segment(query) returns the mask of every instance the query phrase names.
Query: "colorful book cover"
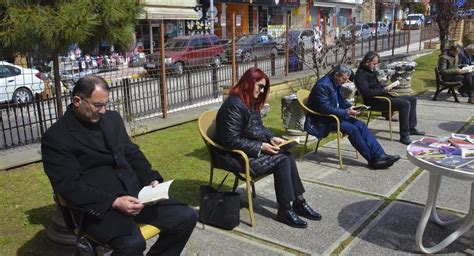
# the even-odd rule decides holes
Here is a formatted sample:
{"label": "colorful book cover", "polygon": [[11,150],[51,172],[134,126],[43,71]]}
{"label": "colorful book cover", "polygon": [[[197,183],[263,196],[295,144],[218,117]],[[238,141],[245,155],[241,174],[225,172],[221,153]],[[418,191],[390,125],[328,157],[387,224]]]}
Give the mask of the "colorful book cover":
{"label": "colorful book cover", "polygon": [[462,139],[450,138],[449,141],[452,145],[458,148],[474,148],[474,144],[469,142],[469,141]]}
{"label": "colorful book cover", "polygon": [[443,166],[450,168],[455,168],[459,166],[464,165],[470,162],[471,162],[471,160],[460,158],[462,157],[456,156],[451,156],[438,161],[437,162],[437,163]]}

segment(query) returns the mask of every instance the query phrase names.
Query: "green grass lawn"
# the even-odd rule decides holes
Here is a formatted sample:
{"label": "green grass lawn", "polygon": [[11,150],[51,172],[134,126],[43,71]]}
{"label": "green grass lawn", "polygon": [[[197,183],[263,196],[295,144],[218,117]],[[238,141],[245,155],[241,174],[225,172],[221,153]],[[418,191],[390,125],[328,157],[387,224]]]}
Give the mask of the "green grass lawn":
{"label": "green grass lawn", "polygon": [[[0,172],[0,206],[2,210],[0,221],[0,255],[48,255],[49,246],[46,240],[45,229],[51,219],[51,215],[55,208],[49,181],[43,171],[42,163],[35,163],[8,171]],[[171,188],[171,195],[193,206],[197,206],[199,202],[199,186],[208,182],[209,174],[208,154],[197,128],[196,121],[184,124],[134,138],[135,142],[139,145],[155,169],[159,170],[165,178],[175,180]],[[434,68],[438,59],[439,51],[415,60],[418,64],[412,83],[413,90],[417,93],[421,93],[435,86]],[[269,114],[263,121],[277,136],[283,134],[282,122],[280,116],[281,106],[280,99],[270,100],[271,110]],[[222,171],[216,171],[215,180],[220,180],[224,176]],[[334,134],[322,140],[323,144],[333,139]],[[303,147],[296,147],[294,154],[300,154]],[[226,182],[227,187],[231,187],[232,179]],[[314,149],[313,145],[310,150]]]}

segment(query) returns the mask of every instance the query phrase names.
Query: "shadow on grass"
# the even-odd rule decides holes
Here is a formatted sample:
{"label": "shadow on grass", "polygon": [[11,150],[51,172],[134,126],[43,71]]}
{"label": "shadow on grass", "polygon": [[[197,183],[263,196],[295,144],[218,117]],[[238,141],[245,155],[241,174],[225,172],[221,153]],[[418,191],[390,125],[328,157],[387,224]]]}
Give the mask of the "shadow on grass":
{"label": "shadow on grass", "polygon": [[191,152],[185,154],[185,156],[192,157],[202,160],[209,161],[209,155],[208,150],[206,146],[202,146],[202,147]]}
{"label": "shadow on grass", "polygon": [[61,246],[52,242],[47,238],[46,231],[47,226],[51,224],[52,216],[56,208],[55,204],[51,204],[49,205],[29,210],[26,213],[29,223],[33,225],[38,224],[42,225],[44,228],[35,234],[33,238],[32,238],[21,246],[17,251],[17,255],[49,255],[53,256],[60,255],[72,255],[73,251],[69,248]]}

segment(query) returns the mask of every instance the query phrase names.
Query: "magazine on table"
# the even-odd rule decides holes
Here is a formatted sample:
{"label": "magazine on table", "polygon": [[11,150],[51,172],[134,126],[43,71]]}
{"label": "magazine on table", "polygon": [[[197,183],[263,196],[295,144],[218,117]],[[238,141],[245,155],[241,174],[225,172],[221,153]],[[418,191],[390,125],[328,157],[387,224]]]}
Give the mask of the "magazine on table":
{"label": "magazine on table", "polygon": [[170,181],[163,182],[154,187],[150,186],[146,186],[141,189],[138,195],[138,197],[139,201],[143,204],[150,204],[159,201],[169,199],[168,191],[170,186],[173,181],[174,180],[170,180]]}
{"label": "magazine on table", "polygon": [[474,144],[464,139],[450,138],[449,141],[450,142],[452,146],[463,149],[464,148],[474,149]]}
{"label": "magazine on table", "polygon": [[474,159],[474,147],[473,149],[469,148],[462,148],[461,150],[461,154],[462,158],[470,158]]}
{"label": "magazine on table", "polygon": [[451,136],[451,138],[463,140],[465,140],[469,142],[474,144],[474,135],[462,134],[452,133]]}
{"label": "magazine on table", "polygon": [[472,173],[474,173],[474,160],[469,161],[468,163],[458,166],[456,169]]}
{"label": "magazine on table", "polygon": [[473,160],[465,159],[464,159],[458,156],[449,156],[449,157],[436,161],[436,163],[449,168],[455,168],[466,164],[472,161]]}

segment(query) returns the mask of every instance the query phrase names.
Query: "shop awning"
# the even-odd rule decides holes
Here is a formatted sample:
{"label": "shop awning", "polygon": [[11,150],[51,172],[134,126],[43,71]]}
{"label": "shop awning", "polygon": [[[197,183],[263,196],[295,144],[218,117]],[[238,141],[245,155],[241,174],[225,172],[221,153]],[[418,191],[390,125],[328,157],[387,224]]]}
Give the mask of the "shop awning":
{"label": "shop awning", "polygon": [[356,8],[356,5],[352,4],[343,3],[329,2],[315,2],[314,1],[313,6],[322,7],[327,7],[332,8],[336,7],[350,9]]}
{"label": "shop awning", "polygon": [[179,7],[181,8],[169,7],[145,7],[145,14],[140,17],[142,19],[158,19],[181,20],[197,20],[201,18],[198,13],[192,8],[187,8]]}

